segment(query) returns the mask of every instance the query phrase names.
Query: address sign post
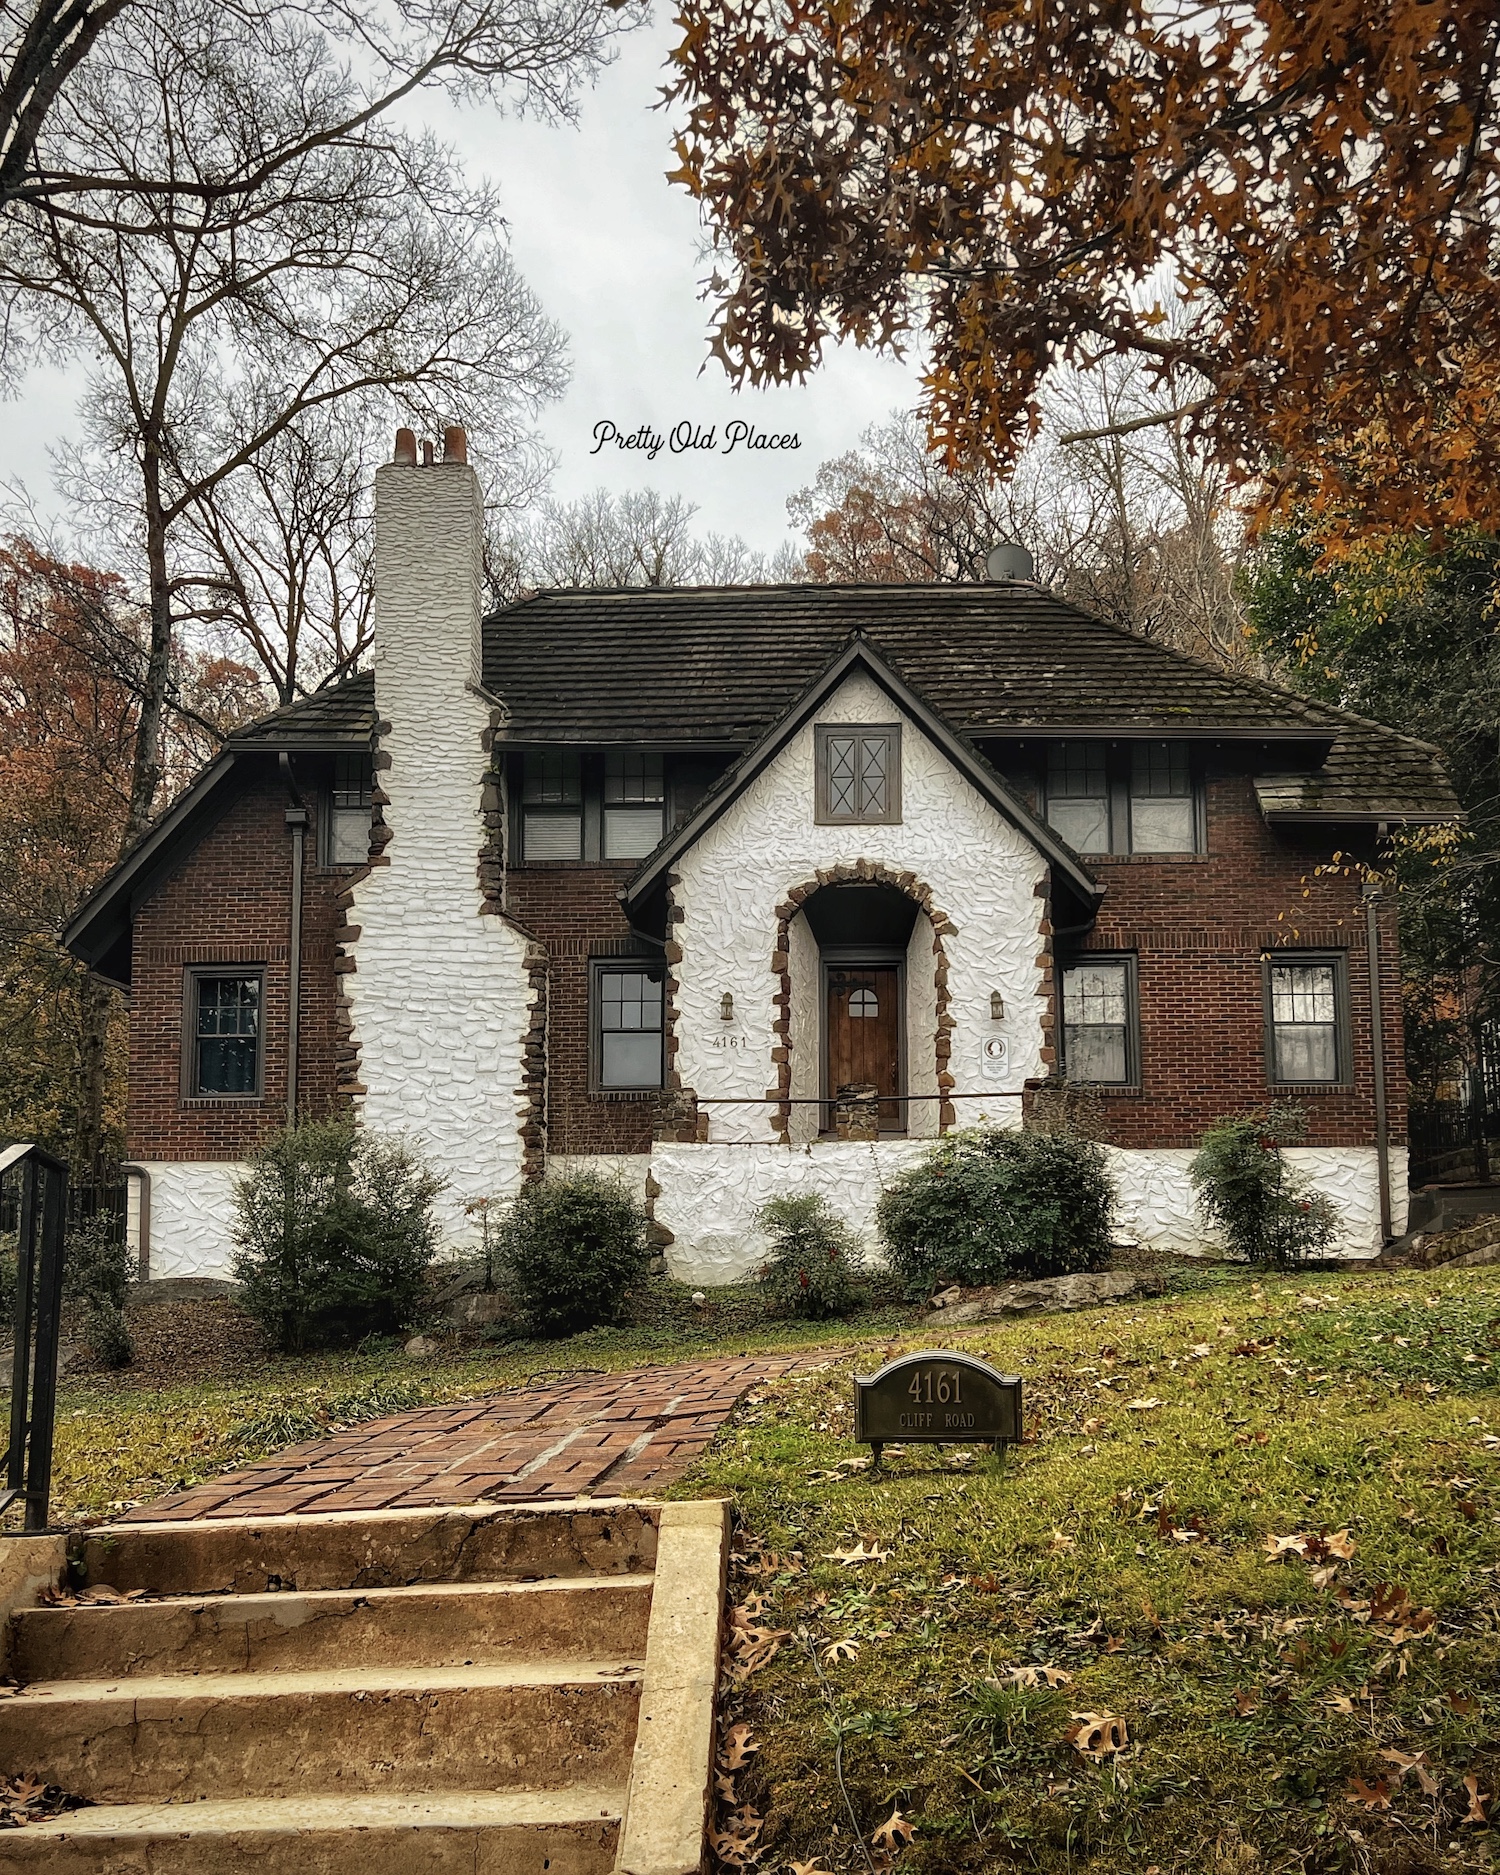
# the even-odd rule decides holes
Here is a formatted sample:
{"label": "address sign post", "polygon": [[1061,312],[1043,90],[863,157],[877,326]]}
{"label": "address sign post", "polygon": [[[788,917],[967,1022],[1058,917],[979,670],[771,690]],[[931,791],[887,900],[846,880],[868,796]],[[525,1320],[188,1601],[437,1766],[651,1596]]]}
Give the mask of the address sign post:
{"label": "address sign post", "polygon": [[870,1444],[878,1464],[885,1444],[942,1443],[987,1443],[999,1450],[1022,1439],[1022,1383],[1019,1377],[1005,1376],[973,1356],[949,1351],[926,1351],[896,1358],[870,1377],[855,1377],[855,1439]]}

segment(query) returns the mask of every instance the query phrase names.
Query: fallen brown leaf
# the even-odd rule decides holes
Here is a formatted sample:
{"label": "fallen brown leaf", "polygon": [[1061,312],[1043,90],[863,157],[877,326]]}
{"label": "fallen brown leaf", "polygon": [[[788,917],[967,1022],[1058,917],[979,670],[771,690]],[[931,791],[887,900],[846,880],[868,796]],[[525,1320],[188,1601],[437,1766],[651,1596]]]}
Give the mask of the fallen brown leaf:
{"label": "fallen brown leaf", "polygon": [[1076,1712],[1071,1715],[1074,1722],[1064,1736],[1082,1755],[1095,1759],[1120,1752],[1129,1741],[1125,1719],[1109,1713]]}
{"label": "fallen brown leaf", "polygon": [[1464,1824],[1484,1825],[1486,1821],[1486,1805],[1491,1799],[1491,1795],[1480,1790],[1477,1775],[1470,1774],[1463,1779],[1463,1787],[1469,1798],[1468,1812],[1459,1820]]}
{"label": "fallen brown leaf", "polygon": [[874,1847],[888,1853],[893,1853],[910,1844],[916,1836],[916,1827],[903,1816],[898,1807],[894,1807],[891,1816],[874,1831],[870,1840]]}
{"label": "fallen brown leaf", "polygon": [[1346,1799],[1372,1810],[1388,1810],[1391,1806],[1390,1784],[1384,1779],[1379,1779],[1372,1784],[1361,1778],[1351,1778],[1345,1793]]}

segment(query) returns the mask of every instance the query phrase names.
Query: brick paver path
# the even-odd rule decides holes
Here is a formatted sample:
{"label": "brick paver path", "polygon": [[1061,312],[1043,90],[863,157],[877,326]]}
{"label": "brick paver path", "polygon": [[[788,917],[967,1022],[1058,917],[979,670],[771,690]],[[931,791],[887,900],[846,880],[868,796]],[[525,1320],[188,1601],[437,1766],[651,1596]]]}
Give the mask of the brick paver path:
{"label": "brick paver path", "polygon": [[808,1362],[801,1356],[742,1357],[594,1376],[499,1394],[468,1402],[418,1409],[337,1432],[127,1513],[125,1522],[438,1506],[485,1500],[532,1501],[594,1495],[628,1497],[672,1483],[702,1453],[736,1402],[755,1382],[776,1377]]}

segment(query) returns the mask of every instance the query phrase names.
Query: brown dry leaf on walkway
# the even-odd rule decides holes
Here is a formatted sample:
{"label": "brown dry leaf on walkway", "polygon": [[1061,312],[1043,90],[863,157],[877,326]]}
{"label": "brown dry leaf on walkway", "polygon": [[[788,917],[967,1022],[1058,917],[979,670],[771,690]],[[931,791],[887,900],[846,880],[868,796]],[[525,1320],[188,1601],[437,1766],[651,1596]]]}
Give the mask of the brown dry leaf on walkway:
{"label": "brown dry leaf on walkway", "polygon": [[1080,1754],[1096,1760],[1123,1750],[1129,1741],[1125,1719],[1109,1713],[1075,1712],[1071,1716],[1074,1722],[1063,1735]]}
{"label": "brown dry leaf on walkway", "polygon": [[746,1804],[726,1817],[721,1828],[710,1827],[709,1836],[714,1852],[720,1860],[738,1868],[749,1868],[755,1859],[755,1845],[763,1825],[763,1817]]}
{"label": "brown dry leaf on walkway", "polygon": [[893,1807],[892,1815],[873,1832],[871,1839],[872,1846],[886,1853],[894,1853],[912,1842],[916,1834],[916,1827],[904,1817],[898,1808]]}
{"label": "brown dry leaf on walkway", "polygon": [[1353,1777],[1349,1781],[1345,1794],[1347,1800],[1372,1810],[1388,1810],[1391,1806],[1391,1785],[1384,1779],[1378,1779],[1372,1784],[1361,1778]]}
{"label": "brown dry leaf on walkway", "polygon": [[1468,1811],[1460,1821],[1465,1824],[1485,1825],[1487,1821],[1486,1812],[1486,1804],[1493,1799],[1491,1794],[1482,1792],[1476,1775],[1470,1774],[1463,1779],[1463,1787],[1469,1798]]}

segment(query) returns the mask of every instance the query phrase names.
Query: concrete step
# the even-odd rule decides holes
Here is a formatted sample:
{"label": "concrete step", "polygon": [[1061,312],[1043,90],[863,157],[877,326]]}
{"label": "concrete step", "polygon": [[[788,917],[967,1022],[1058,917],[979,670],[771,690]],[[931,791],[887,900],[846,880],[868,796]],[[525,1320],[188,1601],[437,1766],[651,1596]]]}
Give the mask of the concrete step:
{"label": "concrete step", "polygon": [[656,1559],[657,1506],[593,1500],[586,1504],[523,1506],[479,1504],[408,1511],[120,1523],[89,1533],[83,1541],[80,1561],[83,1583],[169,1595],[396,1587],[430,1582],[532,1579],[649,1572]]}
{"label": "concrete step", "polygon": [[83,1810],[4,1834],[0,1867],[54,1875],[273,1875],[478,1875],[608,1875],[614,1866],[624,1799],[624,1786],[524,1792],[456,1791],[400,1797],[385,1795],[214,1800],[185,1805],[109,1805]]}
{"label": "concrete step", "polygon": [[429,1583],[410,1588],[301,1590],[110,1604],[47,1606],[21,1611],[13,1619],[10,1670],[19,1680],[117,1679],[123,1676],[356,1668],[485,1665],[516,1657],[564,1659],[644,1658],[653,1576],[620,1574],[525,1583]]}
{"label": "concrete step", "polygon": [[628,1661],[530,1659],[486,1666],[186,1675],[35,1682],[0,1704],[0,1771],[29,1774],[94,1803],[129,1804],[253,1797],[612,1786],[627,1781],[637,1726],[641,1669]]}

